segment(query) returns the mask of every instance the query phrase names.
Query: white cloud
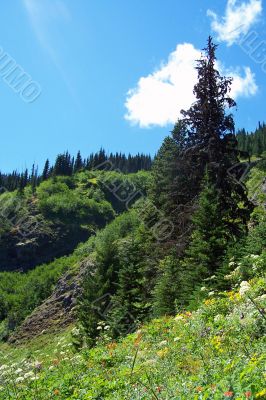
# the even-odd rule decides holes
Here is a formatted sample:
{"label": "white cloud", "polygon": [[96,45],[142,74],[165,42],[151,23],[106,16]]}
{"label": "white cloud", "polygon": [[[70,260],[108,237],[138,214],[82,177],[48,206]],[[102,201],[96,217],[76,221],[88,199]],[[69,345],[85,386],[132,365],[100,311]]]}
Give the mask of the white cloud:
{"label": "white cloud", "polygon": [[228,46],[232,45],[234,43],[243,35],[247,34],[253,24],[255,23],[262,12],[262,0],[247,0],[249,1],[228,0],[225,12],[225,16],[221,17],[217,16],[217,14],[211,10],[207,10],[207,15],[211,17],[212,21],[211,26],[213,30],[217,35],[218,40],[226,42]]}
{"label": "white cloud", "polygon": [[[127,111],[125,118],[133,124],[145,128],[153,126],[165,126],[176,122],[180,114],[181,109],[187,109],[195,99],[193,92],[193,88],[197,81],[197,72],[195,68],[196,60],[200,58],[201,54],[200,50],[196,49],[192,44],[185,43],[183,44],[178,44],[174,52],[170,53],[167,63],[162,64],[158,70],[148,76],[139,78],[137,85],[134,89],[129,90],[125,104]],[[255,94],[257,90],[257,86],[255,82],[255,77],[249,67],[244,67],[244,73],[242,74],[239,68],[235,70],[229,69],[225,70],[221,63],[217,63],[218,69],[226,75],[234,77],[234,81],[232,87],[232,97],[237,98],[241,96],[250,96]]]}
{"label": "white cloud", "polygon": [[139,124],[142,127],[148,127],[152,125],[157,125],[162,126],[175,121],[180,110],[189,107],[194,98],[193,93],[193,87],[196,81],[197,73],[195,69],[195,60],[200,57],[200,51],[194,48],[192,44],[185,43],[177,46],[175,51],[171,53],[167,63],[162,65],[159,70],[145,77],[140,78],[136,88],[129,90],[126,102],[126,107],[128,111],[125,118],[135,124]]}
{"label": "white cloud", "polygon": [[254,95],[257,93],[258,87],[255,80],[255,74],[251,71],[250,67],[244,67],[244,74],[242,77],[238,72],[228,71],[228,75],[229,75],[234,78],[233,79],[231,94],[231,96],[235,99],[242,96],[243,97],[249,97]]}

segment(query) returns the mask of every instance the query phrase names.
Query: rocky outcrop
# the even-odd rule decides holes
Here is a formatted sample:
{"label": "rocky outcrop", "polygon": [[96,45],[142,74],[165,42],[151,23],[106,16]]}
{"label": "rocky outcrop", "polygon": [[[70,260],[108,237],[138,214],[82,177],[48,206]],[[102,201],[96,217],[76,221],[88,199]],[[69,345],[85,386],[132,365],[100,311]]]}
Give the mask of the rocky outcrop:
{"label": "rocky outcrop", "polygon": [[69,271],[63,275],[57,284],[51,296],[45,300],[42,304],[35,309],[29,317],[27,317],[20,327],[10,336],[8,341],[11,343],[17,343],[26,341],[45,333],[50,333],[61,330],[75,322],[76,317],[75,313],[78,297],[81,292],[81,285],[82,279],[87,269],[92,265],[90,261],[87,261],[82,263],[78,271]]}

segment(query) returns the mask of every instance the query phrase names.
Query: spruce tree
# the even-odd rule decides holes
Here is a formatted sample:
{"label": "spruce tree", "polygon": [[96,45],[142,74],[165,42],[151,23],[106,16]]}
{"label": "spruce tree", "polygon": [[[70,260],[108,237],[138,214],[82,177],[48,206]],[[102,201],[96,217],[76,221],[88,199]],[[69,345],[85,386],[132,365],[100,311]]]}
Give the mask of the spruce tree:
{"label": "spruce tree", "polygon": [[178,147],[176,143],[172,137],[167,136],[164,140],[155,158],[152,168],[152,179],[150,188],[149,193],[152,200],[155,205],[160,209],[169,214],[174,207],[174,204],[172,204],[171,193],[172,185],[177,173],[178,173],[177,168]]}
{"label": "spruce tree", "polygon": [[231,78],[221,76],[216,67],[216,46],[213,42],[211,37],[209,37],[204,53],[197,65],[198,81],[194,88],[196,100],[187,111],[182,110],[182,128],[179,135],[179,142],[183,144],[178,163],[180,167],[174,185],[173,197],[178,205],[197,201],[197,197],[202,189],[202,182],[207,167],[209,181],[214,184],[218,191],[223,209],[231,212],[226,222],[235,235],[241,234],[248,221],[250,213],[252,207],[248,200],[246,191],[244,186],[239,184],[230,172],[235,165],[239,164],[237,142],[234,130],[234,121],[230,109],[236,105],[235,101],[230,97]]}
{"label": "spruce tree", "polygon": [[83,167],[83,162],[80,151],[78,151],[74,164],[74,172],[76,172],[80,171]]}
{"label": "spruce tree", "polygon": [[154,297],[153,311],[156,316],[165,315],[174,315],[176,312],[176,300],[180,295],[181,291],[183,290],[182,273],[182,269],[179,260],[175,256],[175,254],[170,254],[172,255],[167,256],[160,262],[158,278],[155,287],[153,295]]}
{"label": "spruce tree", "polygon": [[49,168],[50,164],[48,158],[45,163],[44,168],[42,174],[42,178],[41,176],[42,181],[47,180],[49,176]]}

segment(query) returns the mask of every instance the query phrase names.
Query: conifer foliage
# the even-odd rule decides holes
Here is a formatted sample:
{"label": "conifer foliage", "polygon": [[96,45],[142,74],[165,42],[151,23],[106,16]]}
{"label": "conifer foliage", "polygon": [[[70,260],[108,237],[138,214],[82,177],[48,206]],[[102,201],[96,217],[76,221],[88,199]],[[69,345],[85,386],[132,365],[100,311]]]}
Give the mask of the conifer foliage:
{"label": "conifer foliage", "polygon": [[[161,192],[165,193],[163,210],[165,214],[173,219],[175,226],[175,235],[176,249],[180,244],[181,236],[185,231],[186,241],[181,257],[176,250],[175,255],[168,256],[162,261],[155,290],[155,313],[173,313],[176,305],[183,306],[193,295],[193,291],[202,280],[214,274],[221,265],[227,249],[230,244],[245,234],[252,207],[248,199],[245,187],[237,181],[232,172],[239,164],[237,142],[234,132],[234,122],[230,109],[236,105],[235,101],[230,97],[231,78],[221,76],[216,68],[216,46],[210,36],[203,54],[197,65],[198,81],[194,88],[196,100],[189,109],[181,112],[183,117],[175,126],[171,137],[165,141],[159,152],[160,157],[155,160],[153,168],[153,176],[157,178],[153,185],[161,187]],[[173,162],[169,163],[169,153],[165,151],[166,144],[175,141],[177,152],[172,152]],[[153,196],[157,198],[157,205],[160,206],[160,197],[153,188]],[[184,223],[180,225],[180,221],[183,217],[185,208],[187,212]],[[157,172],[159,168],[161,175]],[[160,188],[156,187],[158,193]]]}

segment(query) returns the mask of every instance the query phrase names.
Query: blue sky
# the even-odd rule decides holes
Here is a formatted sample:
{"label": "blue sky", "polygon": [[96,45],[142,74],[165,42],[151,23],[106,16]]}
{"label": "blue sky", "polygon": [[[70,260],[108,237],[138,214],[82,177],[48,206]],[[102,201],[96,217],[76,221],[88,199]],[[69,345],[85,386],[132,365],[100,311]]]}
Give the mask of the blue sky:
{"label": "blue sky", "polygon": [[[264,106],[266,99],[265,84],[266,62],[266,50],[264,56],[265,14],[262,0],[205,0],[200,2],[193,0],[182,1],[172,0],[14,0],[0,3],[0,91],[1,125],[0,170],[4,172],[30,167],[34,161],[41,169],[47,156],[52,162],[58,153],[68,150],[75,155],[79,149],[84,157],[103,146],[108,151],[155,153],[178,117],[181,108],[186,107],[193,101],[192,89],[195,79],[194,62],[210,33],[219,45],[218,53],[218,67],[223,73],[235,76],[233,92],[238,104],[235,114],[236,125],[250,130],[254,129],[259,121],[266,120]],[[30,101],[30,85],[28,89],[29,97],[27,102],[26,89],[15,91],[11,81],[5,79],[4,60],[12,59],[13,67],[24,72],[32,89],[40,90],[40,94]],[[255,46],[261,46],[262,53],[256,52]]]}

